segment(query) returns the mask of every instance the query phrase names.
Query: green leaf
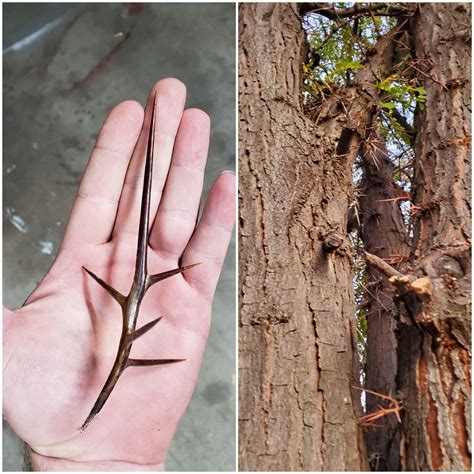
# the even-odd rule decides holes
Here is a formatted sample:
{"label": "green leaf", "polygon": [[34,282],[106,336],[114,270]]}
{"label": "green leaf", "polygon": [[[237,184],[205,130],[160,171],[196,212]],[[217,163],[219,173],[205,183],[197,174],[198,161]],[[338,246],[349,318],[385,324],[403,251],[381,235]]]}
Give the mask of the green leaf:
{"label": "green leaf", "polygon": [[311,95],[315,95],[313,90],[312,89],[308,84],[304,83],[303,85],[303,89]]}
{"label": "green leaf", "polygon": [[354,61],[342,61],[337,64],[336,69],[337,71],[342,72],[347,70],[348,69],[358,69],[363,68],[363,66],[360,62]]}

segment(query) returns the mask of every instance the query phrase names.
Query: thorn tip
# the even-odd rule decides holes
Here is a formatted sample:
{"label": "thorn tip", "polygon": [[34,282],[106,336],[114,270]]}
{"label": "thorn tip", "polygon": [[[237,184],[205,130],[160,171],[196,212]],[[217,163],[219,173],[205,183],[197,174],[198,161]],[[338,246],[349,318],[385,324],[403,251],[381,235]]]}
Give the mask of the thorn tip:
{"label": "thorn tip", "polygon": [[183,266],[183,270],[187,270],[197,266],[201,265],[202,262],[196,262],[198,263],[191,264],[184,267]]}

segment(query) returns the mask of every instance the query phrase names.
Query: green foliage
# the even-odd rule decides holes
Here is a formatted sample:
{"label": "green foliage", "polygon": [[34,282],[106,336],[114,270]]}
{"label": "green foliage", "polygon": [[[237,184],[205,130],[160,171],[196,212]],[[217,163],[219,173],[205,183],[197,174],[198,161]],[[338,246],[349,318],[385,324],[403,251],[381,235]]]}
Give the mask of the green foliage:
{"label": "green foliage", "polygon": [[402,113],[413,112],[416,105],[423,107],[426,100],[426,92],[425,88],[421,86],[413,85],[413,80],[408,81],[400,77],[400,74],[393,74],[383,79],[379,79],[375,85],[383,92],[384,100],[381,104],[382,107],[386,109],[393,109],[397,106],[402,109]]}
{"label": "green foliage", "polygon": [[363,64],[361,62],[355,61],[351,61],[341,60],[336,63],[335,69],[329,74],[329,79],[331,79],[335,78],[339,75],[345,73],[349,70],[352,72],[353,71],[358,69],[363,68]]}
{"label": "green foliage", "polygon": [[410,138],[407,133],[405,129],[396,119],[393,114],[392,109],[396,108],[395,104],[389,103],[393,105],[389,111],[384,110],[379,121],[379,125],[381,133],[389,142],[398,142],[399,147],[404,148],[407,146],[411,146]]}
{"label": "green foliage", "polygon": [[[304,90],[306,95],[317,96],[334,93],[337,88],[349,85],[358,69],[363,67],[366,56],[371,53],[378,40],[395,26],[397,18],[371,15],[334,21],[317,14],[311,14],[305,20],[306,29],[313,59],[303,66],[305,77]],[[413,78],[409,63],[404,61],[395,72],[387,74],[377,70],[378,79],[376,84],[381,92],[381,98],[379,106],[378,122],[379,130],[386,141],[386,145],[395,165],[394,183],[406,191],[410,191],[411,185],[412,143],[406,128],[396,119],[397,115],[402,115],[410,126],[413,122],[415,108],[424,108],[426,100],[426,90]],[[339,2],[333,6],[343,9],[353,6],[353,3]],[[388,5],[379,12],[388,12],[393,4]]]}
{"label": "green foliage", "polygon": [[402,151],[407,147],[411,147],[411,141],[404,126],[396,119],[396,112],[405,118],[408,124],[413,122],[413,117],[417,107],[422,110],[426,101],[426,92],[425,88],[417,84],[415,79],[401,77],[401,74],[396,73],[383,78],[381,76],[375,84],[382,93],[383,98],[380,104],[382,120],[379,121],[379,126],[382,134],[386,139],[388,143],[394,143]]}
{"label": "green foliage", "polygon": [[[311,77],[321,84],[328,83],[343,86],[352,81],[356,70],[361,68],[368,49],[372,48],[379,37],[387,32],[396,23],[392,17],[368,16],[360,16],[355,19],[341,20],[334,22],[320,15],[310,15],[307,21],[308,40],[311,50],[319,55],[321,59],[317,65],[311,64],[311,61],[306,64],[307,77]],[[336,8],[347,8],[348,4],[344,2],[335,3]]]}
{"label": "green foliage", "polygon": [[[358,70],[365,67],[366,58],[374,52],[374,48],[379,39],[395,26],[397,19],[392,16],[362,15],[345,19],[330,20],[316,13],[308,15],[304,20],[311,52],[310,60],[303,67],[305,78],[304,88],[306,97],[310,95],[320,97],[351,85]],[[413,76],[413,64],[409,63],[409,52],[390,73],[375,71],[377,78],[376,85],[380,91],[380,101],[376,117],[379,134],[385,141],[384,145],[394,166],[393,185],[409,193],[412,187],[414,154],[412,145],[413,135],[411,129],[416,109],[424,109],[426,101],[426,90]],[[369,280],[369,273],[362,255],[363,243],[356,230],[349,235],[353,250],[353,288],[357,306],[355,315],[357,334],[358,354],[363,367],[366,359],[367,321],[367,300],[371,299],[367,287]],[[401,202],[400,206],[407,228],[407,235],[411,235],[412,216],[409,211],[410,202]],[[359,158],[354,165],[353,176],[355,188],[360,188],[363,182],[363,170]],[[332,5],[338,8],[345,9],[354,5],[353,3],[339,2]],[[393,3],[388,5],[378,13],[388,13]],[[360,376],[364,377],[364,368]],[[357,198],[354,207],[357,209]]]}

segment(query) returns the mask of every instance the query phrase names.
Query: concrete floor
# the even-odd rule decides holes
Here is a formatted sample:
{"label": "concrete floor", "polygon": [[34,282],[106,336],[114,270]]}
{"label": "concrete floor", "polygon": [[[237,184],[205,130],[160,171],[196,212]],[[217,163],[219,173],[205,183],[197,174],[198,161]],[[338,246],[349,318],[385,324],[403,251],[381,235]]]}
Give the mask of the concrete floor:
{"label": "concrete floor", "polygon": [[[230,4],[3,4],[4,50],[4,152],[3,156],[4,302],[10,308],[19,307],[53,262],[80,178],[100,127],[109,109],[119,101],[131,98],[144,102],[151,86],[160,78],[174,75],[188,85],[188,107],[200,107],[208,112],[213,122],[211,145],[205,184],[205,193],[220,170],[235,169],[235,6]],[[198,386],[187,412],[180,425],[167,462],[167,470],[184,471],[233,471],[235,465],[235,242],[233,238],[218,289],[213,310],[213,324]],[[3,471],[22,471],[21,442],[6,425],[4,429],[3,454]]]}

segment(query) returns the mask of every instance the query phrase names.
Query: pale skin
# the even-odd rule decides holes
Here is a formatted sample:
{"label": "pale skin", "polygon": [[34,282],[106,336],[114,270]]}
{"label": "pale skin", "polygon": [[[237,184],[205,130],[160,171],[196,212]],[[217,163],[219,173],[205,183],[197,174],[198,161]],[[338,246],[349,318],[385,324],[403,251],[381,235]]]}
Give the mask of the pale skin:
{"label": "pale skin", "polygon": [[32,465],[35,470],[162,470],[176,427],[188,404],[195,386],[210,326],[212,300],[235,220],[235,176],[227,171],[216,179],[208,195],[202,215],[195,231],[209,141],[210,119],[202,110],[185,108],[186,87],[176,79],[163,79],[156,84],[149,97],[156,93],[157,113],[148,262],[149,273],[156,273],[199,262],[197,267],[158,283],[147,292],[141,306],[137,328],[160,316],[163,320],[133,345],[131,357],[150,359],[186,359],[182,362],[154,367],[129,367],[123,374],[102,410],[82,434],[80,428],[104,384],[116,355],[122,322],[120,305],[81,269],[85,266],[125,295],[129,293],[134,271],[145,151],[152,103],[150,97],[145,112],[137,102],[127,101],[115,107],[105,121],[81,182],[58,255],[51,269],[23,306],[13,311],[4,308],[4,415],[17,434],[30,445]]}

